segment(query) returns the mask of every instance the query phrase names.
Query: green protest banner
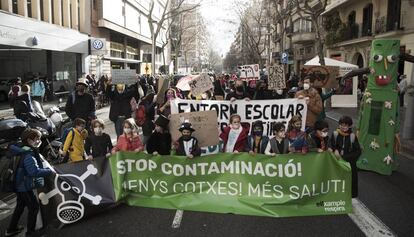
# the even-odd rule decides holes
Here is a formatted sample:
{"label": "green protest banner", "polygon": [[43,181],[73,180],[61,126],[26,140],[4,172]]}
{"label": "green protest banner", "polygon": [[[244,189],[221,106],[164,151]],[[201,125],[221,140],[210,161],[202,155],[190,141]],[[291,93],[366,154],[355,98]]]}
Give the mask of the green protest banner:
{"label": "green protest banner", "polygon": [[336,159],[335,155],[330,152],[302,154],[290,154],[273,157],[262,155],[253,156],[246,153],[234,154],[219,154],[191,159],[175,156],[154,156],[142,153],[134,153],[120,152],[110,158],[112,176],[116,201],[136,206],[209,212],[278,217],[320,215],[344,214],[352,212],[351,193],[351,171],[348,163]]}

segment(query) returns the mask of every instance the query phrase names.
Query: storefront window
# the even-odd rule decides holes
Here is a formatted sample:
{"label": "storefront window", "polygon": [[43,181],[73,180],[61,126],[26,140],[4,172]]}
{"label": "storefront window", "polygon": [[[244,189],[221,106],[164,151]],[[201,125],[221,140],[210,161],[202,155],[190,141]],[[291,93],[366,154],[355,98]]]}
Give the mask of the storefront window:
{"label": "storefront window", "polygon": [[128,45],[126,49],[127,53],[127,59],[130,59],[139,60],[139,50],[133,47],[129,46]]}
{"label": "storefront window", "polygon": [[120,43],[114,42],[110,42],[110,53],[111,57],[124,58],[125,56],[124,51],[124,45]]}

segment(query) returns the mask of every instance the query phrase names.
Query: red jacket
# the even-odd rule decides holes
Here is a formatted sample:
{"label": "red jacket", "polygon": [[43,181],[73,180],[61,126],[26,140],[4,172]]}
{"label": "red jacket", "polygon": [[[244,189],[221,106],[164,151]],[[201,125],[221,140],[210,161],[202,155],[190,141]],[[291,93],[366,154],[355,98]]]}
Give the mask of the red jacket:
{"label": "red jacket", "polygon": [[140,140],[139,136],[135,134],[130,138],[127,138],[123,133],[118,139],[116,146],[112,149],[113,152],[122,151],[134,151],[139,148],[142,151],[144,148],[144,146]]}
{"label": "red jacket", "polygon": [[[247,144],[248,134],[249,134],[250,126],[248,123],[242,123],[241,126],[242,126],[242,130],[238,137],[238,138],[234,147],[233,151],[244,152]],[[222,133],[220,134],[220,138],[222,139],[224,144],[223,148],[223,152],[227,151],[226,150],[226,149],[228,138],[231,128],[232,127],[228,126],[224,128]]]}

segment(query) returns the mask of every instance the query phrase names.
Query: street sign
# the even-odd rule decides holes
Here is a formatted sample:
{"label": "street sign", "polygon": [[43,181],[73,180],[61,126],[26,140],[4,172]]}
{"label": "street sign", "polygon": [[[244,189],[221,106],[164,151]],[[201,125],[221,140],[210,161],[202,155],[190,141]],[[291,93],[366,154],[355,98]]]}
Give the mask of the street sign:
{"label": "street sign", "polygon": [[289,58],[289,54],[287,52],[283,52],[281,56],[281,62],[284,64],[288,64]]}

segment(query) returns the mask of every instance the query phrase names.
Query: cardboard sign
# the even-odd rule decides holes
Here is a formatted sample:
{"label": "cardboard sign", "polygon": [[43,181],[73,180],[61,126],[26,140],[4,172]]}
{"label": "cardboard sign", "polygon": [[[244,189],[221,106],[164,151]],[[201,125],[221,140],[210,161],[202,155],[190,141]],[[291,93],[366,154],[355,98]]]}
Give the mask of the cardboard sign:
{"label": "cardboard sign", "polygon": [[203,73],[191,80],[189,83],[191,90],[193,96],[199,96],[203,93],[213,88],[215,88],[214,87],[209,75],[207,73]]}
{"label": "cardboard sign", "polygon": [[240,72],[240,79],[249,81],[250,80],[259,80],[260,78],[260,71],[259,64],[254,64],[250,65],[247,65],[239,66],[238,69]]}
{"label": "cardboard sign", "polygon": [[199,112],[194,112],[175,114],[171,114],[170,123],[170,131],[173,141],[177,141],[181,135],[180,131],[178,130],[180,126],[185,120],[189,120],[195,130],[195,131],[192,135],[198,139],[199,145],[201,147],[218,145],[219,141],[219,131],[217,121],[217,113],[214,111],[201,111]]}
{"label": "cardboard sign", "polygon": [[269,90],[284,89],[286,88],[285,74],[284,71],[284,65],[274,65],[276,66],[271,66],[269,69],[268,88]]}
{"label": "cardboard sign", "polygon": [[115,84],[127,84],[125,85],[135,84],[137,81],[136,71],[135,70],[123,69],[112,69],[112,73],[111,71],[112,77],[112,83]]}
{"label": "cardboard sign", "polygon": [[310,76],[313,87],[318,88],[326,88],[328,89],[333,88],[337,88],[338,86],[338,82],[336,79],[339,75],[339,67],[335,66],[302,66],[301,69],[301,79],[303,79],[307,76]]}
{"label": "cardboard sign", "polygon": [[157,104],[161,104],[164,103],[165,93],[169,87],[169,81],[168,77],[166,77],[160,76],[158,81],[158,85],[157,100],[156,99]]}

